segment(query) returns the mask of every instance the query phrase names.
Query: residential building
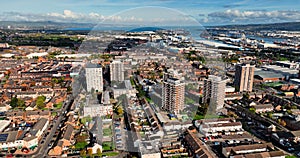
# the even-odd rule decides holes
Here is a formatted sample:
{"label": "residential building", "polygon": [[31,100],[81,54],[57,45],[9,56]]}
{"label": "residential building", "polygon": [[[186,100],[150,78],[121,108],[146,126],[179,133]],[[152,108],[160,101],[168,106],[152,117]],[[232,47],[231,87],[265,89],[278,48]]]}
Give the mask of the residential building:
{"label": "residential building", "polygon": [[203,98],[202,103],[208,103],[210,108],[213,110],[217,111],[223,108],[225,96],[226,82],[226,80],[222,80],[222,78],[217,76],[211,75],[209,75],[208,79],[205,79],[204,81],[203,94]]}
{"label": "residential building", "polygon": [[119,82],[124,81],[124,66],[122,62],[117,60],[115,60],[111,63],[110,64],[110,77],[111,81],[117,81]]}
{"label": "residential building", "polygon": [[124,94],[128,96],[128,97],[135,96],[137,92],[135,88],[132,87],[130,80],[123,80],[125,81],[120,84],[115,86],[113,86],[112,91],[113,89],[113,94],[114,98],[116,98]]}
{"label": "residential building", "polygon": [[235,78],[235,82],[234,80],[235,87],[237,91],[241,92],[245,91],[250,92],[252,91],[254,77],[254,73],[255,67],[254,65],[246,64],[239,64],[241,65],[236,65]]}
{"label": "residential building", "polygon": [[189,156],[201,158],[212,158],[214,157],[203,143],[196,135],[196,134],[189,130],[188,130],[187,134],[184,137],[184,144],[185,146],[188,150]]}
{"label": "residential building", "polygon": [[168,78],[163,82],[162,97],[162,109],[167,111],[170,112],[177,114],[184,109],[184,100],[185,88],[185,84],[180,80],[176,78]]}
{"label": "residential building", "polygon": [[88,147],[87,150],[91,150],[92,152],[92,154],[97,154],[99,149],[101,154],[102,152],[102,145],[100,145],[96,143],[91,147]]}
{"label": "residential building", "polygon": [[195,122],[195,126],[199,128],[199,130],[203,135],[207,136],[211,136],[211,135],[215,136],[219,134],[224,132],[225,135],[229,134],[232,132],[236,133],[237,134],[243,134],[243,130],[241,122],[235,122],[235,120],[231,118],[220,118],[218,119],[206,119],[200,120]]}
{"label": "residential building", "polygon": [[87,64],[85,69],[86,73],[86,77],[87,91],[90,92],[93,88],[95,91],[102,92],[103,90],[103,76],[102,69],[101,65],[93,64]]}
{"label": "residential building", "polygon": [[87,96],[86,99],[86,104],[83,108],[83,113],[84,117],[89,116],[93,117],[100,116],[105,116],[109,114],[112,114],[113,110],[113,108],[111,104],[99,104],[98,100],[92,96]]}
{"label": "residential building", "polygon": [[272,143],[266,143],[262,144],[259,144],[243,145],[232,147],[224,147],[222,150],[223,155],[226,157],[230,157],[234,155],[247,154],[258,152],[266,152],[272,150],[274,150],[274,145],[273,147]]}
{"label": "residential building", "polygon": [[10,125],[11,121],[12,120],[0,120],[0,132],[4,131],[4,129],[8,127]]}

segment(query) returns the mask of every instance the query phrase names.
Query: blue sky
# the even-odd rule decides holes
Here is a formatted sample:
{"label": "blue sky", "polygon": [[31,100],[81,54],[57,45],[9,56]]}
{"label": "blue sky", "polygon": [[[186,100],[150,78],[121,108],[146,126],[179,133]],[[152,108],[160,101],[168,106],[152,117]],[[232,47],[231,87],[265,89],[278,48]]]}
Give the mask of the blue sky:
{"label": "blue sky", "polygon": [[[1,9],[0,14],[0,20],[29,21],[39,21],[48,20],[62,22],[89,22],[96,23],[112,15],[118,16],[120,14],[124,14],[124,10],[129,10],[133,8],[151,6],[171,8],[189,16],[195,19],[204,25],[240,24],[251,23],[266,23],[277,22],[300,21],[300,0],[217,0],[146,0],[13,0],[5,1],[3,0]],[[142,21],[143,17],[139,17],[142,11],[141,9],[136,12],[136,15],[131,15],[130,19],[133,21],[136,20]],[[123,16],[113,19],[122,21]],[[164,14],[162,9],[162,14]]]}

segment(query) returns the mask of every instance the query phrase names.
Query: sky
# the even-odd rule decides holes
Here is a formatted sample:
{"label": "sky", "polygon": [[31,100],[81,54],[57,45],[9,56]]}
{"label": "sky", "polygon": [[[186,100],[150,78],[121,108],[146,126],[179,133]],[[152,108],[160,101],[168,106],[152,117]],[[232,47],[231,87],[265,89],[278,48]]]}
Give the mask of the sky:
{"label": "sky", "polygon": [[1,0],[0,21],[44,21],[67,22],[94,23],[99,23],[105,21],[141,23],[150,22],[155,23],[162,22],[171,23],[175,20],[183,22],[188,20],[196,21],[202,25],[216,25],[239,24],[278,23],[276,22],[295,22],[300,21],[300,0],[8,0]]}

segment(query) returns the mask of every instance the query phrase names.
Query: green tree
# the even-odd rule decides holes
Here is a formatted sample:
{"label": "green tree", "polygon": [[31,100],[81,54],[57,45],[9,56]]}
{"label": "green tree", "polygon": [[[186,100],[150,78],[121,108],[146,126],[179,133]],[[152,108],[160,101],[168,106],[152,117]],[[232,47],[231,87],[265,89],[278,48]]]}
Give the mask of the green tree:
{"label": "green tree", "polygon": [[297,106],[293,105],[292,107],[291,105],[291,109],[297,109]]}
{"label": "green tree", "polygon": [[43,109],[45,107],[45,103],[44,103],[46,99],[46,97],[44,96],[38,96],[36,100],[36,105],[39,109]]}
{"label": "green tree", "polygon": [[249,99],[250,98],[250,94],[248,92],[243,94],[243,99]]}
{"label": "green tree", "polygon": [[13,97],[11,100],[10,105],[12,108],[16,108],[18,105],[18,101],[17,97]]}
{"label": "green tree", "polygon": [[101,156],[102,153],[100,148],[98,148],[97,151],[97,155],[100,156]]}
{"label": "green tree", "polygon": [[85,142],[77,142],[75,145],[75,149],[84,149],[88,144],[88,143],[84,141]]}
{"label": "green tree", "polygon": [[123,108],[119,106],[117,109],[117,115],[122,115],[123,113]]}
{"label": "green tree", "polygon": [[250,112],[255,113],[256,109],[253,107],[252,106],[249,110]]}
{"label": "green tree", "polygon": [[67,91],[68,93],[72,92],[72,87],[70,86],[67,87]]}
{"label": "green tree", "polygon": [[18,107],[24,107],[25,105],[25,101],[19,98],[18,99],[17,103]]}
{"label": "green tree", "polygon": [[58,83],[58,79],[56,78],[52,78],[52,83],[58,84],[56,83]]}
{"label": "green tree", "polygon": [[87,156],[86,155],[86,150],[81,150],[80,152],[80,156],[83,157]]}
{"label": "green tree", "polygon": [[62,77],[58,79],[58,83],[60,83],[64,82],[65,78],[63,77]]}
{"label": "green tree", "polygon": [[273,114],[271,112],[267,114],[269,118],[272,118]]}

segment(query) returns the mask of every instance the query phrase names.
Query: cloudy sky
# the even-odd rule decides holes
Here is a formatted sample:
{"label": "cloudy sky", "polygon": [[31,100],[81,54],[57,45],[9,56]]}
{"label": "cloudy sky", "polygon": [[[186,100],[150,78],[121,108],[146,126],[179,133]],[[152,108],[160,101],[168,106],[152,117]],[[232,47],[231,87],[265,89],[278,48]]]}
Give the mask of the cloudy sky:
{"label": "cloudy sky", "polygon": [[[245,24],[258,23],[291,22],[300,21],[300,0],[215,0],[136,0],[7,0],[2,0],[0,14],[0,21],[45,21],[68,22],[98,23],[104,20],[110,21],[129,22],[143,22],[150,19],[154,22],[167,20],[172,22],[172,19],[179,19],[183,22],[187,18],[194,19],[203,25]],[[177,12],[184,16],[180,17],[175,14],[170,13],[170,8],[173,12]],[[160,9],[151,11],[151,7],[160,7]],[[140,8],[152,6],[145,11]]]}

